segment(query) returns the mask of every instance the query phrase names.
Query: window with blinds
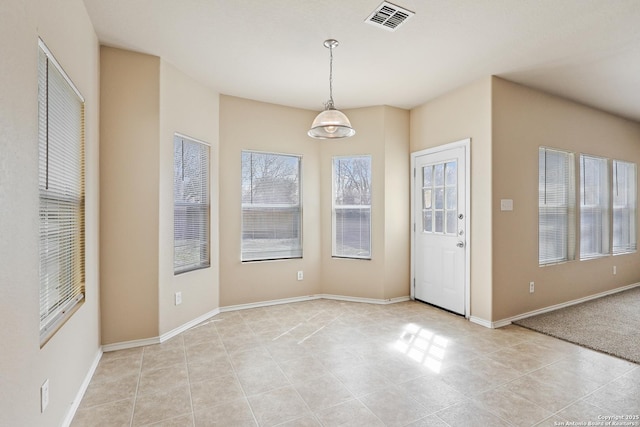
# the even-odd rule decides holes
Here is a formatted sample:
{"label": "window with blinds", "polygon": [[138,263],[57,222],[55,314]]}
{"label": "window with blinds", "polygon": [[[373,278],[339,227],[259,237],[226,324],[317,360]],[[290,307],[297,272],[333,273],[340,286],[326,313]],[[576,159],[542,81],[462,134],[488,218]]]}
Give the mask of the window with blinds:
{"label": "window with blinds", "polygon": [[633,252],[637,251],[637,237],[636,233],[637,215],[637,191],[636,187],[637,179],[636,164],[628,162],[613,160],[613,186],[612,190],[613,208],[613,254],[621,254]]}
{"label": "window with blinds", "polygon": [[333,157],[333,207],[332,211],[333,247],[332,255],[336,257],[366,259],[371,259],[371,156],[352,156],[348,157]]}
{"label": "window with blinds", "polygon": [[302,257],[302,238],[301,227],[302,221],[300,184],[301,168],[301,160],[300,156],[244,151],[242,151],[242,184],[241,188],[242,206],[242,230],[241,257],[242,261],[272,260]]}
{"label": "window with blinds", "polygon": [[574,259],[575,253],[575,196],[574,157],[572,153],[541,147],[539,151],[539,223],[538,227],[539,241],[539,264],[544,265],[562,262]]}
{"label": "window with blinds", "polygon": [[174,137],[174,274],[210,267],[210,238],[209,155],[210,147],[205,143],[177,134]]}
{"label": "window with blinds", "polygon": [[582,260],[609,255],[609,172],[607,159],[581,154],[580,159],[580,260]]}
{"label": "window with blinds", "polygon": [[85,200],[84,181],[84,99],[43,42],[39,39],[38,76],[39,205],[39,228],[40,332],[41,344],[45,343],[72,314],[84,297],[84,204]]}

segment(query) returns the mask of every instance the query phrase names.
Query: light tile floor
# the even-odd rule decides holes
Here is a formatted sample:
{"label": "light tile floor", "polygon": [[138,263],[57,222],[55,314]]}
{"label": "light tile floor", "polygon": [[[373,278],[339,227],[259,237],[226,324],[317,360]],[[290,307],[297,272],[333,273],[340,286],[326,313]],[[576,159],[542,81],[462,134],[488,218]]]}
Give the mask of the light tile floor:
{"label": "light tile floor", "polygon": [[459,317],[418,302],[378,305],[322,300],[302,302],[223,313],[162,344],[104,354],[71,426],[417,426],[552,426],[603,421],[602,416],[640,416],[640,366],[512,325],[492,331]]}

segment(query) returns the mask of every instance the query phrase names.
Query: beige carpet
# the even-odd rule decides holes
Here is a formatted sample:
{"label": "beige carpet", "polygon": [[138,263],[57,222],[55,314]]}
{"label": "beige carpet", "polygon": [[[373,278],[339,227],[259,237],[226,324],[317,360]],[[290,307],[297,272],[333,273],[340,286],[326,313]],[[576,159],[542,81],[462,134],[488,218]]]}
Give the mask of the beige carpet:
{"label": "beige carpet", "polygon": [[632,289],[565,308],[516,321],[515,324],[552,336],[589,348],[640,364],[640,286]]}

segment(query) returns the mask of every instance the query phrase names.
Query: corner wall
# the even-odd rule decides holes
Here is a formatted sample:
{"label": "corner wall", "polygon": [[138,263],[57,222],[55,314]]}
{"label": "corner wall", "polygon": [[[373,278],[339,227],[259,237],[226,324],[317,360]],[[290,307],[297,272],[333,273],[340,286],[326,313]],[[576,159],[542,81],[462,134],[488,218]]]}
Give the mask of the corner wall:
{"label": "corner wall", "polygon": [[[410,238],[409,185],[410,166],[409,145],[409,111],[386,106],[344,110],[358,133],[347,140],[335,141],[317,141],[321,148],[320,165],[322,173],[321,197],[322,201],[322,293],[326,294],[382,300],[409,296],[410,266],[409,242]],[[332,258],[332,157],[346,155],[372,155],[372,207],[371,260]]]}
{"label": "corner wall", "polygon": [[[560,98],[553,96],[498,78],[493,78],[492,90],[493,108],[493,186],[493,271],[493,321],[498,320],[640,282],[640,253],[612,256],[583,261],[578,260],[542,267],[538,263],[538,147],[546,146],[574,152],[577,156],[581,153],[634,162],[640,167],[640,124]],[[500,200],[504,199],[513,199],[514,209],[508,212],[500,212]],[[529,294],[529,281],[535,281],[535,293]],[[617,266],[617,276],[612,273],[613,265]],[[576,178],[580,169],[576,167]]]}
{"label": "corner wall", "polygon": [[[319,214],[320,198],[320,175],[318,159],[320,147],[317,141],[308,137],[306,133],[315,116],[314,112],[223,95],[220,99],[220,201],[220,306],[229,306],[318,294],[320,290],[320,249],[318,243],[320,239],[320,218]],[[242,150],[249,150],[298,155],[302,155],[303,243],[303,259],[249,262],[241,263],[241,154]],[[297,281],[297,271],[304,271],[304,281]]]}
{"label": "corner wall", "polygon": [[[139,340],[156,339],[204,315],[215,313],[219,306],[218,225],[218,120],[219,106],[218,94],[188,77],[172,65],[157,57],[115,48],[101,47],[102,126],[101,131],[101,197],[102,329],[102,344],[117,344]],[[211,214],[210,267],[177,275],[173,274],[173,136],[177,132],[210,144]],[[182,291],[182,305],[175,306],[174,294]]]}
{"label": "corner wall", "polygon": [[[164,334],[216,309],[219,307],[218,220],[218,189],[220,182],[218,170],[219,146],[218,142],[219,124],[219,97],[217,93],[192,79],[162,59],[160,65],[160,132],[158,144],[159,148],[159,255],[158,288],[159,302],[159,334]],[[210,144],[210,267],[177,275],[173,273],[174,255],[173,250],[174,240],[173,193],[174,143],[173,137],[176,132]],[[177,291],[182,292],[182,305],[175,306],[174,296]]]}
{"label": "corner wall", "polygon": [[102,344],[110,344],[159,336],[159,298],[158,281],[159,261],[158,212],[159,200],[160,58],[103,46],[101,50],[101,127],[100,138],[101,170],[100,174],[101,196],[101,310]]}
{"label": "corner wall", "polygon": [[487,77],[441,96],[411,111],[410,122],[410,153],[465,139],[471,138],[471,279],[470,288],[471,316],[487,321],[492,319],[492,208],[492,162],[491,109],[491,78]]}
{"label": "corner wall", "polygon": [[[99,306],[99,162],[98,143],[99,121],[99,54],[97,37],[81,0],[6,0],[2,2],[0,17],[0,140],[0,245],[0,339],[2,346],[0,353],[0,426],[58,426],[63,424],[86,377],[100,353]],[[37,51],[39,35],[85,98],[85,222],[85,301],[73,315],[41,349],[39,338],[39,277],[38,104]],[[50,403],[43,414],[40,410],[40,387],[47,378],[49,382]]]}
{"label": "corner wall", "polygon": [[[222,307],[321,294],[328,294],[381,300],[409,296],[409,164],[409,111],[383,106],[344,110],[358,134],[342,141],[314,140],[307,136],[308,128],[318,112],[286,107],[222,95],[220,105],[220,225],[220,303]],[[241,241],[241,150],[249,150],[302,155],[303,231],[303,259],[241,263],[240,259]],[[373,207],[372,216],[372,260],[359,260],[331,258],[332,156],[372,154]],[[304,273],[304,281],[297,281],[295,273],[301,269]]]}

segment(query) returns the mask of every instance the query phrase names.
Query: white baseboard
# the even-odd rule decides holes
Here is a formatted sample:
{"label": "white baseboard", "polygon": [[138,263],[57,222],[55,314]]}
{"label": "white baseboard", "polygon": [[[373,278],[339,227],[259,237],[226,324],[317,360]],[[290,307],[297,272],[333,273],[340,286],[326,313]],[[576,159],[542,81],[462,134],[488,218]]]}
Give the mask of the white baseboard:
{"label": "white baseboard", "polygon": [[103,352],[109,352],[127,349],[157,344],[161,344],[160,337],[154,337],[150,338],[135,340],[103,345],[102,348]]}
{"label": "white baseboard", "polygon": [[595,294],[577,299],[562,303],[532,311],[494,322],[492,322],[492,327],[496,328],[508,325],[518,320],[553,311],[592,300],[595,299],[625,291],[640,286],[640,283],[636,283],[621,287]]}
{"label": "white baseboard", "polygon": [[100,360],[102,356],[103,352],[101,349],[99,349],[90,368],[85,377],[78,392],[69,409],[66,416],[61,425],[63,427],[68,427],[70,426],[77,411],[84,395],[98,366]]}
{"label": "white baseboard", "polygon": [[255,308],[321,299],[327,299],[354,302],[374,304],[391,304],[410,300],[409,296],[387,299],[379,299],[352,297],[338,295],[324,294],[313,295],[273,300],[244,304],[223,307],[213,310],[166,333],[158,337],[142,339],[104,345],[102,347],[102,352],[108,352],[157,344],[164,342],[197,325],[215,316],[220,313]]}
{"label": "white baseboard", "polygon": [[489,321],[488,320],[473,316],[470,316],[469,319],[470,322],[474,323],[487,328],[494,328],[493,323]]}
{"label": "white baseboard", "polygon": [[296,297],[274,300],[243,304],[221,307],[219,308],[220,312],[226,312],[249,309],[283,304],[299,302],[308,301],[318,299],[317,295],[306,296]]}
{"label": "white baseboard", "polygon": [[409,301],[411,297],[407,296],[399,297],[387,299],[379,299],[367,298],[344,296],[340,295],[326,294],[321,294],[317,295],[318,298],[334,300],[350,302],[364,303],[373,304],[379,304],[383,305]]}
{"label": "white baseboard", "polygon": [[102,352],[108,352],[157,344],[164,342],[174,337],[200,323],[220,313],[220,309],[215,309],[188,322],[158,337],[149,338],[104,345],[102,347]]}
{"label": "white baseboard", "polygon": [[160,343],[164,342],[197,325],[215,316],[220,313],[220,309],[217,308],[194,319],[160,336]]}
{"label": "white baseboard", "polygon": [[376,304],[391,304],[410,300],[409,296],[400,297],[388,299],[381,299],[365,298],[328,294],[318,294],[306,296],[289,298],[252,303],[221,307],[219,312],[226,312],[256,308],[291,303],[308,301],[320,299],[325,299],[342,301],[363,303]]}

